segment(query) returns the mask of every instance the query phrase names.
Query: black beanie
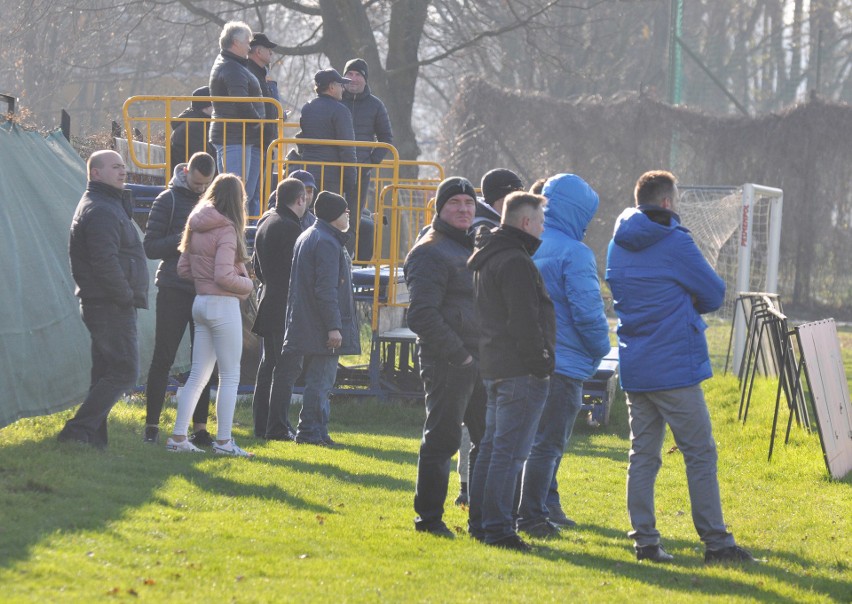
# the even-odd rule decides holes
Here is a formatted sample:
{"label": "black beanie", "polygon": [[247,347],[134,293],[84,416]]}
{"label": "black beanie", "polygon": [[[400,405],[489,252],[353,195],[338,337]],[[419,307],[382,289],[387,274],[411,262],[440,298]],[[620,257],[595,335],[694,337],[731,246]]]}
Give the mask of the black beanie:
{"label": "black beanie", "polygon": [[330,223],[338,218],[348,209],[348,205],[345,199],[340,195],[327,191],[321,191],[317,197],[314,206],[314,213],[318,218]]}
{"label": "black beanie", "polygon": [[443,207],[447,200],[456,195],[463,194],[468,195],[476,201],[476,194],[473,185],[466,179],[462,177],[450,177],[441,182],[437,188],[436,197],[436,213],[440,214]]}
{"label": "black beanie", "polygon": [[362,74],[366,81],[368,78],[368,66],[365,60],[360,58],[356,58],[348,61],[344,68],[343,75],[350,71],[356,71]]}
{"label": "black beanie", "polygon": [[[208,100],[201,100],[195,101],[194,99],[191,103],[192,108],[196,110],[201,110],[212,105],[212,103]],[[210,96],[210,90],[208,86],[204,86],[194,90],[191,96],[198,97],[206,97]]]}
{"label": "black beanie", "polygon": [[497,168],[486,173],[483,177],[481,183],[481,189],[485,203],[491,206],[498,200],[515,191],[523,190],[524,186],[519,176],[512,171],[504,168]]}

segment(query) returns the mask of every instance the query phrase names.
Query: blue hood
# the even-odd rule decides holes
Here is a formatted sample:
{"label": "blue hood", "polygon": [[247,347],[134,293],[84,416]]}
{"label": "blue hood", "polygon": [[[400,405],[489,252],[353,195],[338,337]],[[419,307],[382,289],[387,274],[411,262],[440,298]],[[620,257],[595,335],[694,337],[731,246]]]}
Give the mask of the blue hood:
{"label": "blue hood", "polygon": [[[680,224],[678,215],[673,212],[654,206],[640,206],[627,209],[617,218],[614,231],[613,239],[616,244],[630,251],[638,251],[650,247],[677,230],[689,233],[688,229]],[[662,224],[648,216],[659,216],[668,224]]]}
{"label": "blue hood", "polygon": [[559,174],[550,178],[544,185],[542,193],[549,200],[545,208],[545,235],[549,229],[555,229],[578,241],[582,241],[586,230],[599,205],[599,196],[582,178],[573,174]]}

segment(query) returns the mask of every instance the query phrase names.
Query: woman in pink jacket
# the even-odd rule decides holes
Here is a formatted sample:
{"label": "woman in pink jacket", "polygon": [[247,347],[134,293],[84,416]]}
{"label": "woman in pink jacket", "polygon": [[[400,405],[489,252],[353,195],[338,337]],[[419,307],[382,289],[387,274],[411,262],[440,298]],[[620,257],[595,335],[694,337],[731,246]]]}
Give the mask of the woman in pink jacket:
{"label": "woman in pink jacket", "polygon": [[186,439],[189,422],[200,395],[217,363],[219,368],[219,383],[216,406],[217,416],[217,438],[212,448],[215,454],[248,457],[252,455],[237,446],[231,435],[239,379],[242,348],[242,325],[240,301],[247,298],[254,287],[246,268],[247,253],[244,236],[246,194],[241,180],[235,175],[225,173],[216,177],[189,216],[179,248],[182,253],[177,268],[180,277],[194,281],[196,292],[192,313],[196,326],[190,377],[178,397],[177,418],[172,436],[167,439],[166,450],[177,452],[204,452]]}

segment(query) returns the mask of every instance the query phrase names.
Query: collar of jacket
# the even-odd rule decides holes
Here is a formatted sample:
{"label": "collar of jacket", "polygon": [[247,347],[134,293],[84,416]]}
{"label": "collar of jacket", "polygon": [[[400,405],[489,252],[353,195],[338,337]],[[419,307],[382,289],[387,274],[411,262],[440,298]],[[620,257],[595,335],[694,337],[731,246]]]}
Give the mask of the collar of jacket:
{"label": "collar of jacket", "polygon": [[649,220],[665,226],[670,226],[673,219],[678,225],[682,224],[680,217],[677,213],[671,210],[663,208],[659,206],[651,204],[644,204],[637,206],[637,209],[648,217]]}
{"label": "collar of jacket", "polygon": [[268,73],[268,67],[261,66],[256,63],[250,59],[246,59],[246,66],[252,74],[256,76],[260,80],[262,76],[264,82],[266,81],[266,77]]}
{"label": "collar of jacket", "polygon": [[344,246],[349,239],[350,236],[351,226],[349,231],[344,232],[339,230],[323,219],[317,218],[316,227],[332,235]]}
{"label": "collar of jacket", "polygon": [[278,213],[281,216],[293,220],[301,225],[301,220],[290,207],[286,206],[286,204],[276,204],[274,211]]}
{"label": "collar of jacket", "polygon": [[343,99],[349,101],[353,101],[362,100],[372,95],[368,84],[365,84],[363,92],[359,94],[354,94],[345,89],[344,88]]}
{"label": "collar of jacket", "polygon": [[473,247],[473,239],[469,231],[464,231],[460,229],[453,227],[441,219],[436,214],[433,219],[432,224],[432,228],[436,231],[452,239],[466,248],[472,251]]}
{"label": "collar of jacket", "polygon": [[119,189],[98,181],[88,181],[87,186],[87,192],[96,193],[107,197],[111,197],[121,204],[128,217],[132,218],[133,212],[133,202],[132,191],[125,189]]}
{"label": "collar of jacket", "polygon": [[222,50],[220,53],[222,57],[230,59],[239,62],[242,66],[247,66],[248,59],[239,56],[232,52],[228,50]]}

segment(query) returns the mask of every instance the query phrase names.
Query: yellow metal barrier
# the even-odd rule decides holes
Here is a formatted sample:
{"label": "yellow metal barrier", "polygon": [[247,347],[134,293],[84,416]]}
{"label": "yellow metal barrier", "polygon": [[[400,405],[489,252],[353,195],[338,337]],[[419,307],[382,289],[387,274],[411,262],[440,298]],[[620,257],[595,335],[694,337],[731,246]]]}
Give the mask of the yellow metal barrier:
{"label": "yellow metal barrier", "polygon": [[[286,123],[283,120],[285,113],[280,103],[274,99],[263,97],[233,97],[213,96],[209,97],[140,95],[128,98],[124,103],[122,112],[126,136],[129,141],[134,139],[133,133],[135,129],[142,133],[142,144],[146,148],[145,157],[140,158],[137,152],[138,145],[130,144],[128,148],[129,161],[141,169],[163,169],[166,183],[172,175],[168,173],[168,167],[172,164],[170,140],[172,129],[179,123],[203,123],[205,149],[213,155],[212,147],[208,150],[208,139],[209,127],[212,122],[227,124],[234,123],[241,125],[242,137],[236,142],[227,140],[227,127],[223,133],[223,145],[241,145],[245,154],[247,126],[251,124],[258,124],[260,128],[260,148],[265,148],[263,124],[275,124],[277,128],[277,139],[283,138],[286,128],[299,128],[298,124]],[[191,102],[201,100],[215,102],[256,103],[272,104],[277,109],[278,119],[199,118],[181,118],[173,117],[174,113],[181,111]],[[163,163],[152,161],[152,149],[160,146],[164,147],[165,159]],[[264,188],[264,172],[261,165],[261,181],[259,185],[261,191],[268,189],[268,182]],[[223,158],[224,168],[227,172],[227,157]],[[187,128],[186,136],[188,141],[189,129]],[[249,216],[255,219],[260,216]],[[189,158],[181,158],[184,162]]]}

